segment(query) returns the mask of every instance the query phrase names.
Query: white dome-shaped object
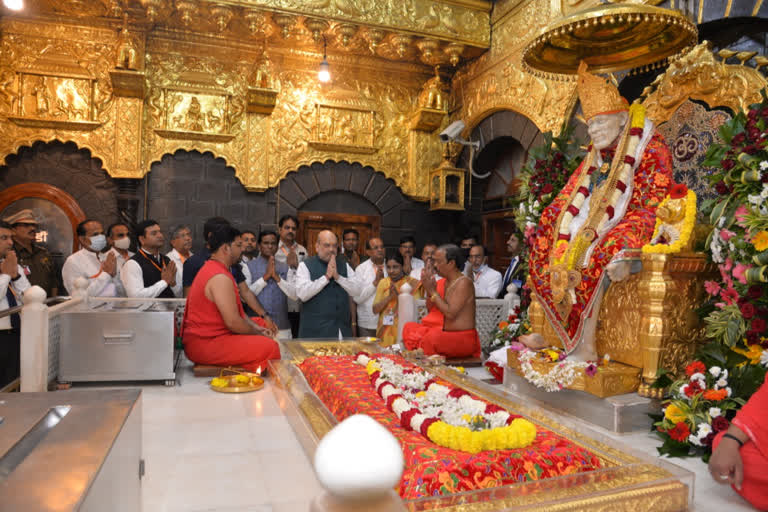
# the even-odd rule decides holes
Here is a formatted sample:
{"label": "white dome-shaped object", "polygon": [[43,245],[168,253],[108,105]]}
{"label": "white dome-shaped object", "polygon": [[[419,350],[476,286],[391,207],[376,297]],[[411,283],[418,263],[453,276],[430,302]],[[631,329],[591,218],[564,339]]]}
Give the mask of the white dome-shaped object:
{"label": "white dome-shaped object", "polygon": [[390,493],[395,485],[399,483],[404,467],[404,460],[400,443],[388,430],[373,419],[365,415],[355,415],[346,419],[326,434],[317,447],[314,459],[315,470],[320,483],[330,494],[345,501],[374,501]]}

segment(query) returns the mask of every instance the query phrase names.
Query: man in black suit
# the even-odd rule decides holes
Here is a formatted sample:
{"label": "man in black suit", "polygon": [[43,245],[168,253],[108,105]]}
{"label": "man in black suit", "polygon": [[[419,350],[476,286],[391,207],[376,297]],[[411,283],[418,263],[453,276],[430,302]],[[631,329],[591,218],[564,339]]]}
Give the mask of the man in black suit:
{"label": "man in black suit", "polygon": [[507,249],[512,259],[504,274],[502,287],[497,298],[504,298],[507,292],[507,288],[510,283],[514,283],[520,291],[526,277],[523,270],[522,259],[521,253],[523,248],[522,237],[519,232],[513,231],[510,235],[507,241]]}

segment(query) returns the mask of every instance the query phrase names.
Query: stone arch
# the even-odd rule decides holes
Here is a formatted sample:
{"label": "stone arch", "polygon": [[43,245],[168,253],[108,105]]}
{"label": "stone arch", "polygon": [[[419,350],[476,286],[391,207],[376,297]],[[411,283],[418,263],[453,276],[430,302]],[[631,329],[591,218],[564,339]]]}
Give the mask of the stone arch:
{"label": "stone arch", "polygon": [[323,194],[347,194],[350,200],[357,203],[360,198],[373,207],[382,217],[383,224],[386,216],[400,206],[409,201],[392,179],[368,166],[342,161],[328,160],[322,163],[318,161],[310,165],[301,166],[298,170],[287,174],[280,183],[280,214],[294,214]]}
{"label": "stone arch", "polygon": [[120,216],[118,205],[118,183],[105,171],[101,160],[93,156],[89,149],[79,147],[73,142],[64,142],[54,140],[49,142],[39,141],[20,147],[17,152],[7,155],[4,160],[4,165],[0,166],[0,188],[8,188],[26,183],[43,183],[60,189],[72,196],[88,218],[94,218],[107,225],[117,221]]}
{"label": "stone arch", "polygon": [[[469,133],[470,140],[479,142],[480,146],[474,153],[473,166],[480,162],[493,162],[502,156],[505,146],[499,141],[510,141],[510,149],[514,146],[515,151],[520,154],[515,156],[515,164],[517,172],[526,162],[528,153],[531,149],[544,143],[544,138],[543,134],[534,122],[523,114],[510,110],[496,110],[483,118],[472,127]],[[484,211],[499,209],[504,207],[502,197],[486,200],[486,192],[490,186],[495,186],[494,176],[484,179],[472,178],[472,193],[470,210],[478,214]],[[460,167],[469,168],[469,151],[465,148],[460,159]],[[480,225],[472,225],[471,231],[479,231]],[[487,171],[489,169],[476,169],[476,172]],[[513,181],[513,175],[508,178]]]}
{"label": "stone arch", "polygon": [[[463,212],[441,211],[429,211],[429,203],[414,201],[405,196],[393,180],[371,167],[353,162],[328,160],[302,166],[286,175],[279,183],[279,215],[292,214],[296,216],[299,210],[316,207],[318,199],[326,195],[341,199],[346,197],[349,202],[346,206],[356,207],[360,214],[381,216],[380,234],[387,247],[397,247],[401,236],[407,235],[416,236],[418,245],[431,238],[441,243],[453,240]],[[277,190],[273,187],[267,193]]]}

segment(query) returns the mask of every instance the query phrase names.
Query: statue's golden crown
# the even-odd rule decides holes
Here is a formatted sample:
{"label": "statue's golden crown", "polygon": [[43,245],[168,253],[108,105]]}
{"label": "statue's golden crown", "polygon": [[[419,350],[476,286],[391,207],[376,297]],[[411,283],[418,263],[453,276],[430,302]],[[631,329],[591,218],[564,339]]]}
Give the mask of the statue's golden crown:
{"label": "statue's golden crown", "polygon": [[587,71],[587,64],[582,60],[577,71],[578,75],[577,89],[582,108],[583,116],[587,121],[597,115],[614,113],[628,110],[629,106],[627,100],[622,97],[619,92],[617,87],[598,76],[592,74]]}

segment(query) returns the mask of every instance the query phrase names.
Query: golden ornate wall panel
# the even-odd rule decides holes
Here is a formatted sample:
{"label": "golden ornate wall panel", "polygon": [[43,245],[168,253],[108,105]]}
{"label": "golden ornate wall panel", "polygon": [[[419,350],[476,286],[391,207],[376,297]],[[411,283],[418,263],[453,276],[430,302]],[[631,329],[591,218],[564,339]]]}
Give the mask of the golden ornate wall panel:
{"label": "golden ornate wall panel", "polygon": [[552,0],[508,0],[499,2],[496,10],[504,14],[497,15],[494,11],[493,40],[491,50],[456,73],[452,89],[461,108],[457,116],[465,121],[469,130],[493,112],[504,109],[516,111],[524,115],[534,122],[541,131],[558,131],[563,120],[571,111],[575,89],[575,82],[556,82],[536,77],[524,71],[521,62],[522,49],[528,41],[534,37],[553,20],[560,16],[560,7]]}
{"label": "golden ornate wall panel", "polygon": [[[105,168],[115,177],[141,177],[142,173],[138,166],[140,150],[138,136],[141,130],[141,101],[114,97],[109,72],[114,67],[118,32],[107,27],[85,27],[43,20],[33,22],[3,17],[1,22],[2,34],[0,41],[0,113],[5,118],[0,124],[0,151],[4,155],[16,152],[21,146],[55,139],[74,142],[80,147],[88,149],[103,162]],[[140,37],[136,37],[137,45],[144,47]]]}

